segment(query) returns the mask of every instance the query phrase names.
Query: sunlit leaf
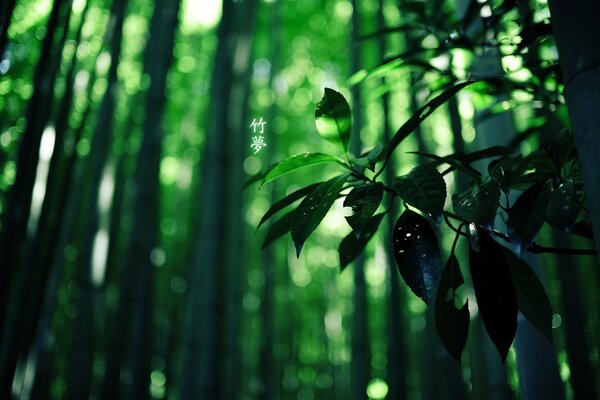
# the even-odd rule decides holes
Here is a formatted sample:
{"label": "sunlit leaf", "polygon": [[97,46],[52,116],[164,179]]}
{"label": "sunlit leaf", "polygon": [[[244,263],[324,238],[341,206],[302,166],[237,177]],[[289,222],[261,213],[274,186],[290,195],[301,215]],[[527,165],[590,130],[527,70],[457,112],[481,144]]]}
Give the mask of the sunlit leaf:
{"label": "sunlit leaf", "polygon": [[338,251],[339,252],[340,266],[341,270],[344,270],[346,266],[356,258],[364,249],[377,230],[381,220],[386,213],[380,213],[367,220],[363,227],[362,234],[358,238],[352,231],[341,241]]}
{"label": "sunlit leaf", "polygon": [[551,181],[536,184],[522,193],[510,209],[509,216],[507,221],[508,233],[516,251],[519,254],[529,246],[543,224],[546,217],[546,211],[549,201],[551,186]]}
{"label": "sunlit leaf", "polygon": [[552,308],[547,294],[542,284],[539,279],[524,260],[520,258],[507,248],[500,246],[508,262],[517,299],[519,309],[528,321],[552,342]]}
{"label": "sunlit leaf", "polygon": [[473,180],[470,185],[470,189],[462,193],[455,193],[452,197],[454,209],[457,214],[470,222],[474,222],[489,227],[493,224],[499,202],[500,194],[500,189],[496,180],[488,176],[484,176]]}
{"label": "sunlit leaf", "polygon": [[274,203],[261,219],[257,227],[259,227],[267,220],[279,211],[287,206],[311,193],[316,187],[323,182],[319,182],[295,191],[284,198]]}
{"label": "sunlit leaf", "polygon": [[441,276],[441,259],[436,236],[427,219],[407,208],[396,222],[393,234],[393,246],[395,259],[401,275],[406,283],[414,293],[428,304],[434,300]]}
{"label": "sunlit leaf", "polygon": [[294,216],[291,225],[291,232],[292,238],[295,244],[297,256],[299,257],[301,249],[305,241],[320,223],[327,213],[333,203],[337,198],[341,190],[349,175],[346,174],[335,177],[319,185],[306,197],[303,200],[294,212]]}
{"label": "sunlit leaf", "polygon": [[444,345],[450,354],[460,363],[461,355],[464,349],[467,339],[469,323],[469,316],[470,318],[467,301],[460,309],[456,307],[456,294],[457,290],[464,282],[459,266],[458,261],[455,256],[451,254],[444,268],[437,293],[435,314],[436,318],[436,329]]}
{"label": "sunlit leaf", "polygon": [[500,354],[503,363],[505,361],[516,332],[518,308],[516,296],[509,267],[500,245],[495,242],[486,230],[471,223],[471,239],[469,257],[471,276],[479,310],[487,332]]}
{"label": "sunlit leaf", "polygon": [[329,88],[325,88],[325,93],[323,99],[318,103],[315,115],[317,129],[320,135],[325,139],[334,143],[340,144],[346,153],[351,129],[351,110],[345,98],[338,92]]}
{"label": "sunlit leaf", "polygon": [[330,155],[319,153],[303,153],[288,158],[272,166],[267,172],[262,179],[261,185],[265,184],[296,170],[307,166],[312,165],[330,162],[346,165],[336,157]]}
{"label": "sunlit leaf", "polygon": [[383,196],[383,184],[379,182],[375,183],[369,184],[354,188],[346,197],[344,201],[344,207],[351,207],[353,211],[353,215],[345,217],[349,224],[353,229],[354,233],[357,237],[360,237],[363,226],[371,217],[378,208]]}
{"label": "sunlit leaf", "polygon": [[419,166],[414,168],[406,175],[394,178],[394,185],[400,196],[405,202],[421,211],[430,215],[439,223],[446,196],[446,187],[445,182],[442,176],[435,168],[427,166]]}

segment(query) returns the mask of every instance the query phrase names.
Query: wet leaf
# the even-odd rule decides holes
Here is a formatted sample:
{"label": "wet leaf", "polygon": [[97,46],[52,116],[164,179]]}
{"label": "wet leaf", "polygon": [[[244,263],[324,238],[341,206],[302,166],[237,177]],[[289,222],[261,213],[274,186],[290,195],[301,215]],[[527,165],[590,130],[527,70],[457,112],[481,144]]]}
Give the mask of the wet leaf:
{"label": "wet leaf", "polygon": [[438,224],[441,219],[442,213],[446,195],[446,187],[445,182],[442,176],[435,168],[428,166],[419,166],[414,168],[406,175],[394,178],[394,185],[400,196],[405,202],[423,212],[432,216]]}
{"label": "wet leaf", "polygon": [[469,255],[470,270],[478,306],[485,328],[500,354],[503,363],[505,361],[516,332],[518,308],[516,296],[509,267],[500,245],[495,242],[486,230],[471,223],[471,230],[472,234]]}
{"label": "wet leaf", "polygon": [[552,188],[551,193],[546,210],[546,216],[549,223],[558,229],[569,232],[576,220],[581,210],[581,204],[578,198],[573,180],[569,179],[559,184],[557,188]]}
{"label": "wet leaf", "polygon": [[347,265],[351,263],[364,249],[376,232],[381,221],[385,213],[380,213],[367,220],[363,227],[362,233],[359,238],[352,231],[343,239],[338,248],[340,263],[340,268],[342,272]]}
{"label": "wet leaf", "polygon": [[552,342],[552,308],[547,294],[542,284],[530,267],[523,259],[521,259],[508,249],[502,246],[501,248],[508,262],[517,299],[518,307],[527,320]]}
{"label": "wet leaf", "polygon": [[325,88],[324,98],[318,104],[315,113],[316,126],[319,133],[323,138],[334,143],[340,144],[346,153],[347,147],[350,135],[351,125],[351,110],[345,98],[338,92],[329,88]]}
{"label": "wet leaf", "polygon": [[319,182],[310,185],[306,187],[295,191],[284,198],[274,203],[261,219],[257,227],[259,227],[267,220],[279,211],[287,206],[311,193],[316,187],[323,182]]}
{"label": "wet leaf", "polygon": [[401,275],[406,283],[414,293],[428,304],[434,300],[441,276],[441,259],[436,236],[427,219],[413,211],[406,209],[396,222],[393,234],[394,255]]}
{"label": "wet leaf", "polygon": [[360,237],[363,226],[371,217],[375,212],[379,206],[383,196],[383,184],[379,182],[354,188],[346,197],[344,201],[344,207],[351,207],[353,211],[353,215],[346,217],[347,222],[352,228],[357,238]]}
{"label": "wet leaf", "polygon": [[470,222],[474,222],[487,227],[491,227],[493,223],[499,203],[500,193],[500,189],[496,180],[488,176],[484,176],[473,180],[468,191],[461,193],[455,193],[452,197],[454,209],[457,214]]}
{"label": "wet leaf", "polygon": [[320,223],[327,213],[333,203],[337,198],[341,190],[349,175],[345,174],[335,177],[319,185],[302,201],[294,212],[294,216],[291,225],[291,232],[292,238],[295,244],[297,257],[299,257],[301,249],[305,241]]}
{"label": "wet leaf", "polygon": [[520,255],[531,243],[544,222],[550,194],[551,186],[551,181],[536,184],[522,193],[510,209],[509,216],[507,221],[508,233],[516,251]]}
{"label": "wet leaf", "polygon": [[350,160],[350,163],[357,166],[369,169],[369,170],[374,171],[377,162],[381,154],[383,147],[381,144],[377,144],[375,147],[364,156]]}
{"label": "wet leaf", "polygon": [[460,309],[456,307],[456,291],[464,282],[459,266],[458,261],[455,256],[451,254],[444,268],[436,298],[436,307],[435,311],[436,319],[436,328],[439,336],[449,353],[460,363],[461,356],[465,346],[468,334],[469,318],[468,302],[463,305]]}

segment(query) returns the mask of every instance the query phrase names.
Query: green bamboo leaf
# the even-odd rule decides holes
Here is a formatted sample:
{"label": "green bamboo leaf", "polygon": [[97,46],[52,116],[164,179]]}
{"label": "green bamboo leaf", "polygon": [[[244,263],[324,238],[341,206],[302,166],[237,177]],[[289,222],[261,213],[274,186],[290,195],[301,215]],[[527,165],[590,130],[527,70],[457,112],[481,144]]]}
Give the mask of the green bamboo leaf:
{"label": "green bamboo leaf", "polygon": [[436,236],[427,219],[406,208],[395,224],[393,235],[394,256],[402,278],[414,293],[426,303],[430,304],[434,300],[441,276],[442,269],[439,249]]}
{"label": "green bamboo leaf", "polygon": [[381,220],[386,213],[380,213],[367,220],[363,227],[362,233],[359,238],[352,231],[343,239],[338,248],[340,263],[340,268],[342,272],[347,265],[355,259],[364,249],[377,230]]}
{"label": "green bamboo leaf", "polygon": [[323,138],[334,143],[340,144],[346,153],[347,147],[350,136],[351,124],[351,110],[345,98],[338,92],[329,88],[325,88],[324,98],[318,104],[315,113],[316,126],[319,133]]}
{"label": "green bamboo leaf", "polygon": [[290,194],[284,198],[273,204],[270,209],[266,212],[259,222],[258,227],[259,227],[267,220],[280,210],[291,204],[299,199],[304,197],[313,191],[316,187],[323,182],[319,182],[298,190]]}
{"label": "green bamboo leaf", "polygon": [[487,227],[491,227],[493,223],[499,203],[500,193],[500,189],[496,180],[488,176],[484,176],[473,180],[468,191],[453,194],[452,199],[455,212],[460,216],[470,222],[474,222]]}
{"label": "green bamboo leaf", "polygon": [[456,307],[457,294],[457,290],[464,282],[459,266],[458,261],[454,254],[451,254],[445,266],[437,293],[435,313],[436,319],[436,329],[444,345],[450,354],[460,363],[462,353],[466,343],[468,333],[469,319],[468,301],[460,308]]}
{"label": "green bamboo leaf", "polygon": [[430,115],[438,108],[462,89],[476,82],[475,80],[469,80],[457,84],[451,87],[430,101],[422,107],[401,126],[391,139],[386,148],[384,160],[386,164],[392,153],[401,142],[407,137]]}
{"label": "green bamboo leaf", "polygon": [[272,166],[266,173],[262,179],[261,186],[296,170],[307,166],[312,165],[329,162],[334,162],[346,166],[343,162],[336,157],[327,154],[317,153],[302,153],[304,154],[299,154],[286,159]]}
{"label": "green bamboo leaf", "polygon": [[300,204],[294,212],[294,217],[291,226],[291,232],[292,238],[295,243],[297,258],[305,241],[320,223],[327,213],[333,203],[337,198],[344,184],[350,175],[344,174],[335,177],[317,186]]}
{"label": "green bamboo leaf", "polygon": [[517,300],[508,263],[500,245],[496,243],[486,230],[471,223],[471,237],[469,259],[471,275],[476,298],[480,314],[490,338],[497,348],[503,362],[505,361],[516,332],[518,311]]}
{"label": "green bamboo leaf", "polygon": [[383,196],[383,184],[378,182],[356,187],[347,195],[343,203],[344,207],[351,207],[353,211],[353,215],[346,217],[347,222],[352,228],[357,238],[361,236],[361,232],[365,223],[368,221],[378,208]]}
{"label": "green bamboo leaf", "polygon": [[394,185],[400,196],[405,202],[423,212],[432,216],[437,224],[441,220],[441,216],[446,196],[446,187],[445,182],[442,176],[435,168],[428,166],[419,166],[414,168],[406,175],[394,178]]}
{"label": "green bamboo leaf", "polygon": [[547,294],[542,284],[538,278],[527,263],[505,247],[500,246],[508,262],[517,299],[519,309],[527,320],[552,342],[552,308]]}

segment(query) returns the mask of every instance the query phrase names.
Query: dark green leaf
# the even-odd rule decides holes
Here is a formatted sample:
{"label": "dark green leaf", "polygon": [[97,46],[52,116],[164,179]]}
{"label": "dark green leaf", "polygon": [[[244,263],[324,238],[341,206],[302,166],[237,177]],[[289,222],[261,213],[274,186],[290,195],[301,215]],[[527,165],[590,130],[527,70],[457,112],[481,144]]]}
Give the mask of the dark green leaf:
{"label": "dark green leaf", "polygon": [[291,232],[292,238],[295,244],[297,256],[299,256],[302,247],[305,241],[320,223],[327,213],[333,203],[337,198],[344,184],[348,178],[349,174],[343,174],[335,177],[321,184],[303,200],[295,211],[291,226]]}
{"label": "dark green leaf", "polygon": [[296,201],[312,192],[316,187],[323,182],[319,182],[298,190],[290,194],[284,198],[274,203],[261,219],[257,227],[259,227],[267,220],[276,213],[282,209]]}
{"label": "dark green leaf", "polygon": [[434,300],[441,276],[441,265],[440,254],[435,234],[426,218],[410,210],[406,209],[396,222],[393,234],[394,255],[401,275],[406,283],[414,293],[428,304]]}
{"label": "dark green leaf", "polygon": [[477,82],[472,80],[459,83],[451,87],[436,97],[431,100],[417,111],[414,115],[410,117],[408,121],[403,124],[394,135],[386,147],[385,158],[386,162],[399,144],[407,137],[430,115],[440,106],[462,89],[467,86],[475,82]]}
{"label": "dark green leaf", "polygon": [[344,207],[351,207],[353,211],[353,215],[346,217],[348,224],[352,227],[357,238],[360,237],[363,226],[371,217],[378,208],[383,196],[383,185],[379,182],[354,188],[346,197],[344,201]]}
{"label": "dark green leaf", "polygon": [[447,262],[442,275],[439,288],[437,292],[435,313],[436,317],[436,328],[439,336],[449,353],[460,363],[461,355],[465,346],[468,332],[469,322],[469,317],[468,302],[463,305],[459,310],[456,306],[456,291],[464,282],[459,266],[458,261],[452,253]]}
{"label": "dark green leaf", "polygon": [[502,246],[501,248],[508,262],[517,299],[519,309],[528,321],[552,342],[552,308],[549,299],[545,290],[538,278],[527,263],[518,257],[510,250]]}
{"label": "dark green leaf", "polygon": [[455,193],[452,197],[454,209],[457,214],[470,222],[474,222],[487,227],[492,226],[499,203],[500,189],[496,180],[490,177],[486,176],[475,179],[471,182],[470,190],[462,193]]}
{"label": "dark green leaf", "polygon": [[406,175],[394,178],[394,185],[400,196],[405,202],[425,213],[431,215],[438,224],[440,220],[446,196],[446,187],[445,182],[442,176],[435,168],[428,166],[419,166],[414,168]]}
{"label": "dark green leaf", "polygon": [[332,142],[340,144],[346,153],[351,129],[351,110],[345,98],[338,92],[329,88],[325,88],[325,93],[323,99],[318,103],[315,115],[317,129],[320,135],[325,139]]}
{"label": "dark green leaf", "polygon": [[286,159],[272,166],[267,172],[262,180],[261,185],[265,184],[296,170],[303,167],[328,162],[333,162],[346,165],[336,157],[330,155],[319,153],[305,153],[303,154],[299,154]]}
{"label": "dark green leaf", "polygon": [[377,230],[381,220],[386,213],[381,213],[374,216],[367,221],[366,222],[363,227],[362,235],[358,237],[351,231],[341,242],[338,250],[339,254],[341,271],[343,271],[345,267],[357,257],[364,249]]}
{"label": "dark green leaf", "polygon": [[498,350],[503,363],[505,361],[516,332],[518,308],[516,296],[512,281],[509,267],[500,245],[495,242],[486,230],[471,223],[471,242],[469,254],[470,269],[475,293],[479,310],[487,332]]}
{"label": "dark green leaf", "polygon": [[550,194],[551,181],[536,184],[522,193],[510,209],[509,216],[507,221],[508,233],[517,253],[521,254],[531,243],[544,222]]}
{"label": "dark green leaf", "polygon": [[555,175],[553,164],[547,153],[542,149],[523,158],[519,155],[514,157],[507,157],[490,163],[488,170],[490,175],[497,179],[500,184],[502,190],[506,193],[510,189],[524,190],[537,183],[546,181]]}
{"label": "dark green leaf", "polygon": [[549,223],[558,229],[568,232],[575,222],[579,214],[581,208],[581,204],[578,199],[573,180],[569,179],[558,185],[558,187],[552,189],[546,212],[546,216]]}
{"label": "dark green leaf", "polygon": [[294,211],[290,211],[278,220],[270,225],[265,237],[262,248],[266,248],[269,244],[278,238],[290,231],[291,223],[294,217]]}

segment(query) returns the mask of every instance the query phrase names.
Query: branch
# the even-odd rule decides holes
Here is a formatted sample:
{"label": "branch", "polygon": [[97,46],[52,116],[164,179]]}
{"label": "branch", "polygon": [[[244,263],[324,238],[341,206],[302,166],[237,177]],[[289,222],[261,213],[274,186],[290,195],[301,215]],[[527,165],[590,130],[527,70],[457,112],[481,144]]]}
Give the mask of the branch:
{"label": "branch", "polygon": [[[570,255],[597,255],[597,251],[594,249],[583,249],[563,248],[549,247],[541,245],[533,241],[526,250],[527,251],[533,254],[546,253]],[[457,215],[450,212],[444,211],[444,217],[447,223],[452,230],[459,233],[455,227],[448,223],[448,217],[461,221],[464,223],[469,223]],[[512,239],[504,233],[494,229],[490,230],[494,236],[498,237],[510,243]]]}

